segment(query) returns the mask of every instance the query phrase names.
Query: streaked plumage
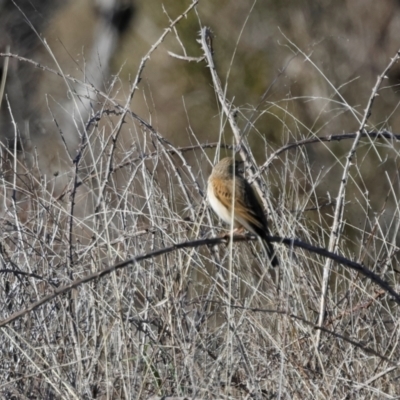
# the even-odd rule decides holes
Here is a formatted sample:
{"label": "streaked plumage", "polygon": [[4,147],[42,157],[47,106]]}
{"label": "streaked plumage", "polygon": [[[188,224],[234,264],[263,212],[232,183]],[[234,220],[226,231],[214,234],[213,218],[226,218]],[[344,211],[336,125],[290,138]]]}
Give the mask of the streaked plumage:
{"label": "streaked plumage", "polygon": [[208,188],[207,190],[208,200],[212,208],[221,219],[228,224],[232,224],[232,207],[234,208],[233,221],[233,227],[239,230],[243,228],[260,237],[273,267],[279,265],[279,263],[273,247],[267,237],[269,233],[267,222],[263,209],[252,187],[242,175],[241,163],[228,156],[215,165],[211,174],[208,180]]}

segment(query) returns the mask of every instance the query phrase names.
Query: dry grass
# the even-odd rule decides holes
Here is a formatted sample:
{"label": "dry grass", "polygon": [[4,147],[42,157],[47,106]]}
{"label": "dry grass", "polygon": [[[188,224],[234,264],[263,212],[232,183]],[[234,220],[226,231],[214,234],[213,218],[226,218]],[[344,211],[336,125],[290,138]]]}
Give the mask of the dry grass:
{"label": "dry grass", "polygon": [[[123,102],[89,86],[85,87],[99,104],[97,115],[85,118],[77,154],[55,175],[42,173],[40,149],[27,145],[22,149],[2,147],[2,209],[0,244],[1,269],[0,290],[0,391],[5,398],[76,399],[192,398],[197,399],[255,398],[260,399],[393,399],[399,396],[398,364],[399,356],[399,304],[375,281],[341,263],[328,264],[326,257],[291,245],[276,244],[281,262],[278,291],[276,271],[271,271],[254,240],[206,242],[224,230],[206,205],[205,192],[206,177],[222,146],[231,154],[235,149],[248,164],[248,172],[268,211],[272,229],[280,238],[298,238],[317,247],[326,248],[360,264],[377,275],[398,293],[399,180],[396,168],[386,169],[385,157],[389,157],[394,167],[398,161],[398,139],[366,125],[373,103],[361,114],[341,97],[334,86],[331,99],[310,98],[331,107],[326,120],[342,117],[344,108],[354,114],[359,127],[345,148],[335,148],[335,139],[313,142],[319,131],[310,129],[305,135],[298,120],[293,129],[283,122],[282,137],[296,145],[276,149],[275,157],[263,134],[252,128],[254,120],[275,110],[289,119],[294,98],[274,103],[263,102],[246,110],[233,108],[219,84],[217,69],[211,68],[221,124],[229,123],[235,143],[227,143],[222,131],[217,146],[199,143],[195,133],[188,129],[191,148],[176,148],[150,120],[137,115],[129,109],[132,96],[139,96],[135,82]],[[364,180],[363,155],[373,153],[377,157],[376,170],[388,183],[391,191],[381,194],[382,206],[374,210]],[[265,165],[258,167],[247,137],[252,136],[265,143]],[[316,169],[310,160],[310,151],[329,153],[326,169]],[[324,270],[327,281],[325,313],[321,314],[321,292]],[[205,41],[201,42],[206,64],[211,65],[213,56]],[[138,83],[148,60],[145,56],[134,81]],[[277,199],[270,198],[268,187],[280,191]],[[371,84],[372,97],[385,92]],[[335,194],[333,198],[321,198],[321,190]],[[363,215],[356,225],[349,216]],[[164,37],[148,53],[149,58]],[[245,124],[239,128],[237,114]],[[204,238],[201,246],[191,242]],[[171,248],[160,255],[156,251]]]}

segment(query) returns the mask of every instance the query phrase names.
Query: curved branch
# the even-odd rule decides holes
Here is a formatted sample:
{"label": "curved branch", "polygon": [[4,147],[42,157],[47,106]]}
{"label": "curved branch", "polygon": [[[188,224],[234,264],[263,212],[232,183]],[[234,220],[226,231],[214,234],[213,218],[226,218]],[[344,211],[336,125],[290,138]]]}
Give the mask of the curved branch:
{"label": "curved branch", "polygon": [[358,132],[324,136],[325,137],[314,137],[305,139],[287,144],[272,153],[265,163],[261,166],[255,176],[262,173],[266,169],[267,169],[274,159],[275,159],[282,153],[288,150],[298,147],[306,145],[315,143],[326,142],[339,141],[349,139],[355,139],[359,134],[361,138],[362,137],[368,137],[374,139],[380,139],[382,138],[391,140],[400,141],[400,134],[395,134],[387,130],[383,130],[381,131],[370,131],[368,132],[364,131],[360,133]]}
{"label": "curved branch", "polygon": [[[0,327],[3,327],[30,312],[49,301],[78,287],[83,284],[105,276],[115,271],[147,259],[153,258],[182,249],[198,247],[207,245],[212,246],[219,244],[226,244],[230,239],[230,235],[223,237],[213,238],[190,241],[180,243],[132,258],[87,275],[53,291],[54,292],[36,301],[26,308],[15,313],[0,322]],[[392,296],[394,300],[400,305],[400,294],[395,291],[389,284],[372,271],[358,263],[350,260],[342,256],[328,251],[327,249],[314,246],[296,239],[276,237],[271,237],[268,238],[272,242],[281,243],[291,247],[298,247],[319,255],[343,265],[358,272],[368,278],[379,286]],[[235,242],[240,242],[252,240],[258,240],[253,236],[238,235],[231,238]]]}

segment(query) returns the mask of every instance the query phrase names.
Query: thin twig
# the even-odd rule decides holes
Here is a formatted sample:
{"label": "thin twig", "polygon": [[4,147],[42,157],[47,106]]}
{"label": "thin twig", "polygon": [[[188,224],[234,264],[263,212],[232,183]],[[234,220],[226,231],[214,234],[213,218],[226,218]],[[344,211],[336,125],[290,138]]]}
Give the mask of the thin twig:
{"label": "thin twig", "polygon": [[[221,82],[217,73],[213,57],[213,50],[211,46],[212,38],[211,30],[207,27],[203,27],[200,32],[200,43],[206,58],[211,75],[215,92],[216,92],[221,107],[228,120],[235,139],[236,146],[236,150],[240,155],[246,166],[255,165],[255,161],[254,158],[244,142],[240,129],[236,122],[235,113],[234,108],[231,103],[227,101],[226,94],[222,89]],[[264,205],[264,208],[270,213],[271,208],[262,192],[260,182],[253,176],[255,175],[254,171],[250,170],[249,177],[250,180],[254,181],[254,187]]]}
{"label": "thin twig", "polygon": [[112,172],[114,155],[116,148],[117,141],[127,114],[130,114],[129,110],[131,102],[141,79],[141,75],[147,62],[150,58],[152,54],[164,40],[166,36],[170,33],[175,25],[180,21],[198,4],[198,0],[194,0],[188,8],[173,21],[171,22],[169,27],[165,29],[163,33],[156,42],[152,45],[150,49],[141,61],[134,81],[132,85],[131,90],[124,106],[122,115],[115,129],[115,134],[112,135],[112,143],[108,159],[107,171],[102,183],[102,186],[99,191],[99,195],[97,203],[95,207],[95,213],[99,213],[99,208],[103,199],[105,191],[109,181],[110,176]]}
{"label": "thin twig", "polygon": [[[231,239],[235,242],[241,242],[258,239],[253,236],[246,236],[242,235],[232,236],[229,235],[225,237],[203,239],[178,243],[169,247],[160,249],[135,257],[126,260],[85,276],[85,277],[78,279],[69,284],[57,289],[52,293],[33,303],[26,308],[13,314],[0,322],[0,327],[3,327],[51,300],[76,288],[83,284],[103,277],[115,271],[140,262],[144,260],[150,259],[182,249],[204,246],[213,246],[219,244],[227,244]],[[350,260],[340,255],[331,252],[324,248],[320,248],[301,241],[296,239],[276,237],[268,237],[269,241],[281,243],[291,247],[301,248],[334,261],[360,273],[375,283],[391,295],[396,303],[400,304],[400,294],[395,291],[389,284],[372,271],[358,263]],[[83,270],[88,269],[90,265],[81,267]]]}
{"label": "thin twig", "polygon": [[349,343],[361,349],[367,353],[372,354],[389,363],[398,367],[400,366],[399,362],[395,362],[381,354],[372,348],[366,346],[361,343],[350,338],[337,332],[328,329],[324,327],[322,328],[314,323],[309,321],[303,317],[299,316],[287,311],[278,309],[265,309],[261,308],[249,307],[238,305],[231,305],[217,301],[213,301],[213,305],[225,306],[225,307],[229,306],[234,309],[239,309],[245,311],[249,311],[255,313],[263,313],[284,315],[292,319],[298,320],[308,325],[317,330],[321,330],[321,331],[330,335],[336,337]]}
{"label": "thin twig", "polygon": [[168,55],[174,58],[176,58],[185,61],[192,62],[196,62],[198,63],[204,60],[204,56],[199,57],[195,57],[185,56],[179,55],[170,51],[167,51]]}
{"label": "thin twig", "polygon": [[293,142],[283,146],[271,154],[269,157],[259,169],[255,176],[257,176],[263,173],[265,169],[269,167],[273,160],[277,158],[282,153],[291,149],[306,145],[323,142],[329,142],[346,140],[351,139],[355,139],[357,135],[361,135],[361,137],[368,137],[372,139],[380,139],[382,138],[390,140],[400,141],[400,135],[389,131],[385,129],[381,131],[368,131],[349,133],[330,135],[322,137],[315,137],[303,139],[299,141]]}
{"label": "thin twig", "polygon": [[[7,77],[9,61],[9,57],[5,57],[0,84],[0,110],[4,94],[6,81]],[[8,44],[6,47],[6,53],[9,53],[10,49],[10,47]]]}
{"label": "thin twig", "polygon": [[[336,201],[336,204],[329,242],[328,249],[331,252],[337,251],[343,223],[343,214],[345,201],[346,189],[351,165],[358,145],[363,134],[366,133],[365,128],[368,119],[371,114],[372,107],[375,99],[378,95],[378,91],[388,72],[400,57],[400,52],[399,50],[389,63],[383,72],[378,76],[377,81],[372,91],[359,128],[352,146],[347,156]],[[330,273],[332,266],[332,261],[327,258],[324,268],[322,283],[319,318],[318,319],[318,326],[322,327],[324,319],[326,306],[326,299],[328,288]],[[316,338],[316,349],[318,349],[320,341],[320,332],[318,330]]]}

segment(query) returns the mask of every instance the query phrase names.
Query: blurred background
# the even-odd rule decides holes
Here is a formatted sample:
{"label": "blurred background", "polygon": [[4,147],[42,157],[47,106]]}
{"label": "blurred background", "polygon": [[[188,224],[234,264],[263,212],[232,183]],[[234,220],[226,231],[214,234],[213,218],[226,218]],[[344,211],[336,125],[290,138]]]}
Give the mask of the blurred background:
{"label": "blurred background", "polygon": [[[395,0],[281,1],[220,1],[200,0],[197,6],[185,16],[157,47],[145,65],[138,88],[131,102],[131,109],[176,146],[210,142],[232,143],[231,131],[219,108],[205,61],[189,61],[172,57],[169,52],[188,57],[201,57],[198,39],[201,26],[209,26],[214,34],[213,47],[217,70],[227,95],[236,111],[238,125],[246,131],[246,137],[260,165],[275,150],[288,143],[307,138],[356,132],[376,79],[400,47],[400,2]],[[72,76],[101,90],[121,105],[125,105],[141,60],[174,19],[190,7],[191,1],[121,0],[76,1],[1,0],[0,5],[0,51],[5,53],[8,45],[11,53],[31,59],[60,73]],[[10,58],[5,90],[9,104],[3,96],[0,118],[0,137],[11,146],[16,135],[10,115],[10,108],[23,144],[37,152],[41,172],[49,176],[58,175],[58,193],[66,184],[59,175],[69,170],[82,138],[83,127],[98,110],[106,107],[105,102],[84,87],[31,64]],[[287,162],[296,162],[296,157],[280,156],[269,165],[269,185],[277,209],[311,208],[318,201],[308,194],[311,189],[326,203],[335,197],[342,170],[341,164],[352,140],[342,140],[304,146],[307,165],[297,165],[297,175],[281,180]],[[355,159],[356,170],[348,190],[350,204],[346,209],[355,228],[361,219],[358,201],[372,206],[376,213],[389,196],[386,212],[391,213],[397,202],[391,192],[397,185],[397,145],[390,141],[364,139]],[[397,64],[391,71],[377,97],[368,124],[370,130],[386,129],[395,133],[399,123],[398,112],[400,69]],[[122,127],[120,157],[138,141],[131,123]],[[215,151],[206,150],[212,161],[203,162],[203,156],[186,154],[195,167],[208,175]],[[283,181],[290,187],[291,178],[303,182],[294,200],[284,194]],[[100,122],[107,137],[113,129],[113,116],[103,114]],[[74,99],[70,91],[83,94],[79,100]]]}

